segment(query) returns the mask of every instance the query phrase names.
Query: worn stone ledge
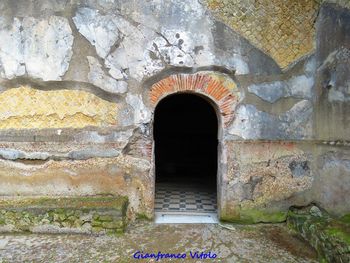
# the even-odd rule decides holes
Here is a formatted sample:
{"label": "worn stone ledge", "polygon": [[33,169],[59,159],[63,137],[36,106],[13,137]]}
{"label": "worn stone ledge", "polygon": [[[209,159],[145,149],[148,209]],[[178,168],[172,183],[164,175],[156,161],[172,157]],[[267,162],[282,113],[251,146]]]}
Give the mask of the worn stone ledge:
{"label": "worn stone ledge", "polygon": [[96,144],[105,143],[116,143],[124,141],[128,139],[136,128],[135,126],[128,126],[118,127],[114,126],[108,127],[94,127],[90,127],[82,128],[67,128],[55,129],[51,128],[39,129],[6,129],[0,130],[0,140],[2,143],[9,142],[19,142],[45,143],[49,142],[64,143],[92,143]]}
{"label": "worn stone ledge", "polygon": [[267,143],[284,145],[289,146],[287,145],[306,144],[322,145],[337,146],[350,146],[350,141],[346,140],[321,140],[313,139],[293,140],[282,140],[278,139],[274,140],[273,139],[269,140],[263,139],[255,139],[257,140],[236,138],[234,139],[229,137],[228,139],[227,137],[227,141],[232,141],[236,143],[247,144],[252,144]]}
{"label": "worn stone ledge", "polygon": [[287,217],[287,211],[270,211],[269,209],[249,208],[236,208],[234,212],[228,211],[224,211],[227,212],[220,215],[220,220],[227,222],[242,224],[247,224],[268,223],[278,223],[285,222]]}
{"label": "worn stone ledge", "polygon": [[350,262],[350,214],[339,219],[335,219],[328,216],[326,213],[315,206],[311,206],[301,210],[297,209],[293,209],[288,212],[287,223],[289,228],[297,232],[313,246],[318,252],[320,262]]}
{"label": "worn stone ledge", "polygon": [[52,197],[30,198],[5,198],[0,201],[0,232],[21,232],[44,233],[76,233],[119,234],[123,233],[126,225],[126,211],[128,204],[128,200],[126,197],[112,196],[89,196],[87,197],[64,197],[56,198]]}
{"label": "worn stone ledge", "polygon": [[[0,141],[0,159],[9,160],[85,160],[91,158],[111,158],[119,156],[125,148],[126,146],[130,145],[130,141],[132,138],[132,133],[127,130],[119,139],[119,141],[111,142],[106,141],[102,142],[97,141],[96,143],[90,142],[56,142],[52,141],[42,142],[23,142],[15,141],[11,142],[5,141]],[[231,141],[238,144],[277,144],[282,146],[291,147],[294,145],[315,145],[337,147],[350,147],[350,141],[334,141],[312,140],[289,141],[273,140],[242,140],[226,138],[225,141]],[[143,139],[152,142],[152,138],[143,137]],[[143,141],[144,145],[138,145],[141,147],[146,147],[147,142]]]}

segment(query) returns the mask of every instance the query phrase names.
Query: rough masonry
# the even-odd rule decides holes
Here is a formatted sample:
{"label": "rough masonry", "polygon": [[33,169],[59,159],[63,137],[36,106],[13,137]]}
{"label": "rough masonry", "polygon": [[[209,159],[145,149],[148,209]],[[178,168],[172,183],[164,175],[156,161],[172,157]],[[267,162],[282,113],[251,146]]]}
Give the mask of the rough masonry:
{"label": "rough masonry", "polygon": [[191,92],[209,98],[219,117],[218,212],[221,219],[238,222],[280,222],[285,220],[289,207],[316,204],[335,217],[350,213],[349,193],[350,185],[350,66],[350,7],[347,1],[213,1],[179,0],[121,1],[117,0],[17,1],[4,0],[0,5],[0,195],[11,200],[18,198],[44,198],[110,195],[127,197],[128,201],[126,216],[130,219],[140,216],[152,217],[154,205],[153,114],[157,103],[166,96],[178,92]]}

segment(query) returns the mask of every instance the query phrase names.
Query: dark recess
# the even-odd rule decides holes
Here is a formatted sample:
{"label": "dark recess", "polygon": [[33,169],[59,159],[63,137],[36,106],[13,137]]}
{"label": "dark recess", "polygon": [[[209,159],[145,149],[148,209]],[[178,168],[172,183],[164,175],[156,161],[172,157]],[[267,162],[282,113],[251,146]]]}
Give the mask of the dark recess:
{"label": "dark recess", "polygon": [[176,94],[164,98],[158,105],[155,110],[154,129],[155,151],[156,177],[156,183],[193,184],[216,188],[217,160],[217,134],[218,128],[217,117],[214,109],[210,103],[202,97],[192,94]]}

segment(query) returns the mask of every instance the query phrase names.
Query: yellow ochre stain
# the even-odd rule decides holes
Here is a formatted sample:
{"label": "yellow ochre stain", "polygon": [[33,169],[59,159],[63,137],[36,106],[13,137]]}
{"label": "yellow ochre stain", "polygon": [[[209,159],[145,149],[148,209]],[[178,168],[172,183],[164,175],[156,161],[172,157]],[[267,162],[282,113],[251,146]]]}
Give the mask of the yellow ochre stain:
{"label": "yellow ochre stain", "polygon": [[77,90],[65,90],[45,91],[39,90],[26,86],[10,89],[0,94],[0,129],[6,129],[61,128],[82,128],[88,126],[108,126],[117,124],[117,104],[102,99],[89,92]]}

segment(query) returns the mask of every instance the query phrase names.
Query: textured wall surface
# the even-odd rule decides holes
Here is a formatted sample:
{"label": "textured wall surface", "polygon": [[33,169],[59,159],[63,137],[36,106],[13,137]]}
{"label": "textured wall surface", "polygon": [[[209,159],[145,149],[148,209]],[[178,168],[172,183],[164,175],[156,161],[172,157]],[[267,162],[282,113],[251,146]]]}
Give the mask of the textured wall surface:
{"label": "textured wall surface", "polygon": [[34,128],[38,129],[47,128],[82,128],[88,126],[100,126],[117,125],[117,105],[103,100],[92,94],[84,91],[71,91],[67,90],[49,91],[42,91],[27,87],[21,87],[14,89],[10,89],[0,94],[0,129],[30,129]]}
{"label": "textured wall surface", "polygon": [[231,1],[209,0],[205,0],[208,6],[218,18],[225,22],[255,45],[271,56],[282,68],[287,67],[292,62],[313,51],[314,47],[315,28],[314,24],[320,4],[318,0],[312,0],[308,1],[302,0],[287,0],[245,1],[235,0]]}
{"label": "textured wall surface", "polygon": [[292,206],[304,206],[315,203],[333,215],[340,216],[350,212],[350,204],[347,200],[349,190],[350,92],[349,66],[350,56],[350,5],[348,0],[317,1],[289,0],[260,1],[172,0],[157,1],[88,0],[50,1],[3,0],[0,6],[0,196],[74,196],[108,194],[129,197],[128,217],[133,218],[138,214],[153,217],[154,199],[153,118],[156,105],[165,96],[179,92],[190,92],[208,99],[213,104],[219,118],[218,202],[220,218],[234,221],[257,222],[279,222],[285,220],[287,210]]}
{"label": "textured wall surface", "polygon": [[0,40],[1,44],[0,58],[2,66],[0,73],[2,77],[11,78],[18,76],[22,76],[27,73],[35,77],[47,80],[60,80],[62,75],[67,71],[69,65],[69,61],[72,55],[72,49],[73,39],[72,32],[67,19],[62,17],[52,16],[47,19],[37,19],[33,17],[24,17],[23,19],[13,18],[13,23],[7,24],[3,16],[1,19]]}

